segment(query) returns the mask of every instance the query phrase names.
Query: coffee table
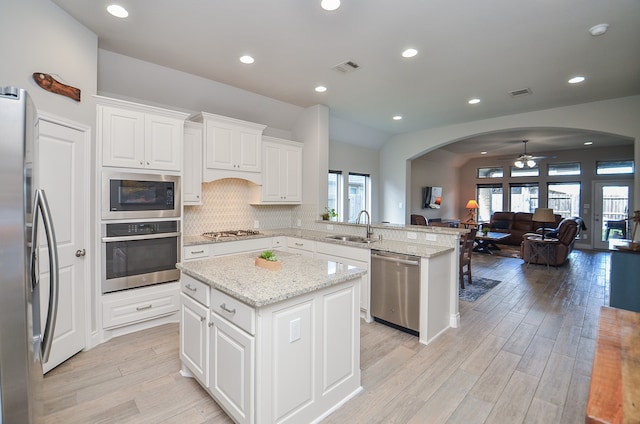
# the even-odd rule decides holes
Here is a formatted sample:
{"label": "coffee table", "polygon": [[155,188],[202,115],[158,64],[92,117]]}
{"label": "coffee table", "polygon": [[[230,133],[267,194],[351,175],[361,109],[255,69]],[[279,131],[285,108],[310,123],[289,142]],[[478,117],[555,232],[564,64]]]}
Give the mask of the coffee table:
{"label": "coffee table", "polygon": [[485,234],[480,232],[477,234],[475,239],[477,243],[473,250],[475,252],[490,254],[493,254],[491,250],[501,250],[495,243],[510,236],[510,233],[494,232],[489,232]]}

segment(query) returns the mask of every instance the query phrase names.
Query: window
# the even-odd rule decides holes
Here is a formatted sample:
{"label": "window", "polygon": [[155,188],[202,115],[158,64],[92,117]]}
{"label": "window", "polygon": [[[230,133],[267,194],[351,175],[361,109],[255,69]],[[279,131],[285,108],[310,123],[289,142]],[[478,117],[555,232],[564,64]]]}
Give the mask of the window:
{"label": "window", "polygon": [[581,175],[581,168],[579,162],[572,163],[548,164],[548,176],[556,176]]}
{"label": "window", "polygon": [[537,183],[525,183],[521,184],[510,184],[510,211],[517,212],[528,212],[533,213],[538,206],[539,200],[539,187]]}
{"label": "window", "polygon": [[338,218],[342,217],[341,208],[341,197],[343,182],[343,177],[341,171],[329,171],[328,178],[328,203],[327,207],[330,209],[335,209],[338,214]]}
{"label": "window", "polygon": [[477,173],[477,175],[478,179],[491,178],[502,178],[504,175],[503,168],[501,167],[493,167],[489,168],[478,168]]}
{"label": "window", "polygon": [[503,188],[501,184],[479,184],[477,187],[477,194],[476,198],[478,203],[477,220],[479,222],[488,222],[494,212],[503,210]]}
{"label": "window", "polygon": [[513,177],[518,177],[539,176],[539,169],[537,166],[532,168],[518,168],[514,166],[510,166],[510,176]]}
{"label": "window", "polygon": [[599,175],[605,175],[628,174],[634,174],[634,162],[631,160],[624,160],[622,161],[596,161],[596,173]]}
{"label": "window", "polygon": [[553,209],[554,214],[558,214],[565,218],[576,216],[580,216],[580,198],[581,184],[578,182],[569,182],[565,183],[548,183],[548,207]]}
{"label": "window", "polygon": [[347,221],[353,223],[355,222],[361,210],[370,210],[369,203],[369,182],[370,178],[369,175],[361,174],[349,173],[348,180],[348,195],[349,207]]}

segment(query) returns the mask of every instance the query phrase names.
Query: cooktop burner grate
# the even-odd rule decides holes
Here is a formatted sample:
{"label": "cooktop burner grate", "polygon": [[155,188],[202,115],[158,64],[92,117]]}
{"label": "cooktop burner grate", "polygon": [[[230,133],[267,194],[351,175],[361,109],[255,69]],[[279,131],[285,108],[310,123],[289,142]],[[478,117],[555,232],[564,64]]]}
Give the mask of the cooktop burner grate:
{"label": "cooktop burner grate", "polygon": [[216,239],[228,237],[243,237],[255,235],[259,235],[261,233],[257,230],[224,230],[226,231],[207,232],[203,233],[202,236],[213,239]]}

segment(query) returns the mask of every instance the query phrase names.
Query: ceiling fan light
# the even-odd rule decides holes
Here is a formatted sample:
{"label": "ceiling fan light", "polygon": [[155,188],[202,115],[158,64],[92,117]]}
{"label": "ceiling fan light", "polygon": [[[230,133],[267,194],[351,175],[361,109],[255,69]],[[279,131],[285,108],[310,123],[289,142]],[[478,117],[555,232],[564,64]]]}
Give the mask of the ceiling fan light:
{"label": "ceiling fan light", "polygon": [[530,168],[532,168],[536,166],[536,162],[533,160],[529,159],[527,162],[527,166]]}
{"label": "ceiling fan light", "polygon": [[518,160],[515,161],[514,164],[517,168],[522,168],[524,167],[524,163],[523,161],[518,159]]}

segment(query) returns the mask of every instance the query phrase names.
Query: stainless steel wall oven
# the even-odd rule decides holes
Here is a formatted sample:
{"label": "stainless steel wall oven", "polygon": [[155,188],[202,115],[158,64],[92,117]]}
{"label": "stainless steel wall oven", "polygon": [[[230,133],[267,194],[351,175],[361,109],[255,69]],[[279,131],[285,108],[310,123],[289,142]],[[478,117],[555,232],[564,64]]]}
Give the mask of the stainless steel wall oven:
{"label": "stainless steel wall oven", "polygon": [[102,183],[102,219],[126,219],[175,218],[180,217],[180,176],[111,172],[104,172]]}
{"label": "stainless steel wall oven", "polygon": [[165,221],[121,223],[106,223],[102,225],[102,293],[105,293],[179,280],[180,273],[175,264],[180,261],[180,235],[179,220]]}

